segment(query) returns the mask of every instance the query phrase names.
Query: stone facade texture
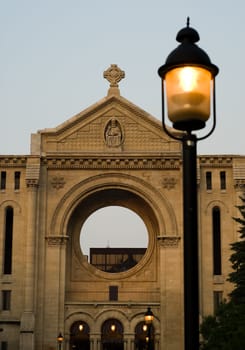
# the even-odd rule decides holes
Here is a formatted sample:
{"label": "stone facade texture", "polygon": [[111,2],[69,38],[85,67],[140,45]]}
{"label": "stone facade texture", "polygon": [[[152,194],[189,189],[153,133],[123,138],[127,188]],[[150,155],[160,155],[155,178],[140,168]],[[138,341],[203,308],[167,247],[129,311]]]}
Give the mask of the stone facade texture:
{"label": "stone facade texture", "polygon": [[[111,84],[106,97],[54,129],[44,129],[32,135],[31,154],[26,156],[0,156],[0,172],[6,176],[6,182],[0,191],[0,251],[4,253],[6,237],[6,208],[13,207],[12,271],[7,274],[2,271],[0,277],[1,291],[11,292],[10,308],[0,310],[1,342],[7,342],[10,350],[53,350],[57,348],[56,337],[60,331],[64,336],[63,349],[71,349],[71,329],[76,321],[89,325],[90,350],[103,349],[101,341],[101,327],[107,319],[117,319],[123,326],[124,350],[135,350],[135,326],[144,319],[146,308],[150,306],[154,314],[154,333],[155,349],[175,350],[183,348],[183,282],[182,153],[181,144],[165,135],[159,121],[120,95],[118,83],[124,76],[114,64],[105,75]],[[199,241],[200,279],[200,318],[214,312],[214,295],[219,293],[226,299],[232,287],[226,280],[230,270],[230,243],[238,240],[237,225],[232,218],[239,215],[236,206],[245,187],[245,156],[227,155],[199,155],[198,160]],[[142,218],[147,228],[149,241],[146,253],[137,265],[126,271],[114,274],[98,270],[88,263],[81,250],[79,240],[81,229],[86,219],[95,211],[108,205],[122,206],[132,210]],[[221,259],[222,271],[218,276],[213,274],[213,208],[219,208],[221,219]],[[118,287],[118,300],[109,300],[109,286]],[[207,173],[211,174],[213,184],[207,190]],[[20,174],[20,185],[15,188],[16,173]],[[0,254],[0,265],[5,266],[4,254]],[[221,172],[225,179],[225,186],[221,186]]]}

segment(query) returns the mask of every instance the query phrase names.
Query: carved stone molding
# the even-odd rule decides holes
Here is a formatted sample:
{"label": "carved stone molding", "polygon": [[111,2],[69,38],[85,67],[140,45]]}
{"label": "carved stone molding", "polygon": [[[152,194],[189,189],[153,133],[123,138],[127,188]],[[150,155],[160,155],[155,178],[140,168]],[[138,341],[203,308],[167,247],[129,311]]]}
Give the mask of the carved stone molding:
{"label": "carved stone molding", "polygon": [[61,157],[43,158],[42,163],[50,169],[172,169],[180,169],[180,158],[156,157],[106,157],[100,156],[102,157],[81,157],[77,158],[73,157],[71,158],[67,157],[67,158]]}
{"label": "carved stone molding", "polygon": [[223,167],[232,167],[232,157],[226,156],[199,156],[198,159],[199,159],[199,163],[201,167],[216,167],[214,168]]}
{"label": "carved stone molding", "polygon": [[56,246],[65,245],[68,239],[68,236],[47,236],[46,239],[49,246]]}
{"label": "carved stone molding", "polygon": [[15,166],[21,167],[25,167],[27,162],[27,157],[25,156],[0,156],[0,166],[9,167],[17,167]]}
{"label": "carved stone molding", "polygon": [[157,239],[158,239],[158,243],[162,246],[166,248],[177,248],[179,246],[179,242],[181,238],[180,236],[158,236]]}

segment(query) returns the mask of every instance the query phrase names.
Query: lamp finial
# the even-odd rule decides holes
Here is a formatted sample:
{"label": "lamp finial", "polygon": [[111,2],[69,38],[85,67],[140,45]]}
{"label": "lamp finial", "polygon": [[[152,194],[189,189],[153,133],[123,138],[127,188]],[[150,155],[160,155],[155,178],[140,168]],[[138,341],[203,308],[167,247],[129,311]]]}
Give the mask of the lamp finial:
{"label": "lamp finial", "polygon": [[187,27],[191,26],[190,25],[190,17],[188,15],[187,20]]}

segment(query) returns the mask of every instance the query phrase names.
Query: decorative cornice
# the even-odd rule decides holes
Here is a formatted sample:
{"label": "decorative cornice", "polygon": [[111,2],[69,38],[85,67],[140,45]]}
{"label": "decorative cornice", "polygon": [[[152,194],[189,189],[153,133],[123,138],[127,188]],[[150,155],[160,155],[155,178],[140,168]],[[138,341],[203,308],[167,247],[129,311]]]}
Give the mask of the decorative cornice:
{"label": "decorative cornice", "polygon": [[157,239],[159,244],[164,247],[167,248],[177,248],[179,246],[179,242],[181,238],[180,236],[158,236]]}
{"label": "decorative cornice", "polygon": [[0,167],[25,167],[27,163],[27,156],[0,156]]}
{"label": "decorative cornice", "polygon": [[46,239],[49,246],[56,246],[65,245],[69,237],[67,236],[46,236],[45,239]]}
{"label": "decorative cornice", "polygon": [[105,157],[46,157],[42,159],[42,164],[46,166],[51,169],[116,169],[176,169],[180,169],[181,161],[180,157],[156,157],[152,156],[146,157]]}
{"label": "decorative cornice", "polygon": [[218,155],[216,156],[198,156],[200,168],[201,167],[212,167],[216,168],[223,167],[221,168],[228,167],[232,167],[232,157],[230,156],[226,156]]}

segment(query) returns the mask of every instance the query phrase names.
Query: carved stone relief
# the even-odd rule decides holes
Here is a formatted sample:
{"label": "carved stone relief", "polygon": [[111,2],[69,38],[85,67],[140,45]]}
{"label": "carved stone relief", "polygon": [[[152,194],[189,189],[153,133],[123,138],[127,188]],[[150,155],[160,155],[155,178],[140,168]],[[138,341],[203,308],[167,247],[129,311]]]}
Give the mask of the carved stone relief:
{"label": "carved stone relief", "polygon": [[123,142],[123,133],[122,128],[119,122],[116,118],[112,118],[106,125],[105,127],[104,136],[106,144],[109,147],[119,147]]}
{"label": "carved stone relief", "polygon": [[169,190],[174,188],[177,182],[177,179],[174,177],[164,177],[162,182],[163,186],[163,188],[165,188]]}

